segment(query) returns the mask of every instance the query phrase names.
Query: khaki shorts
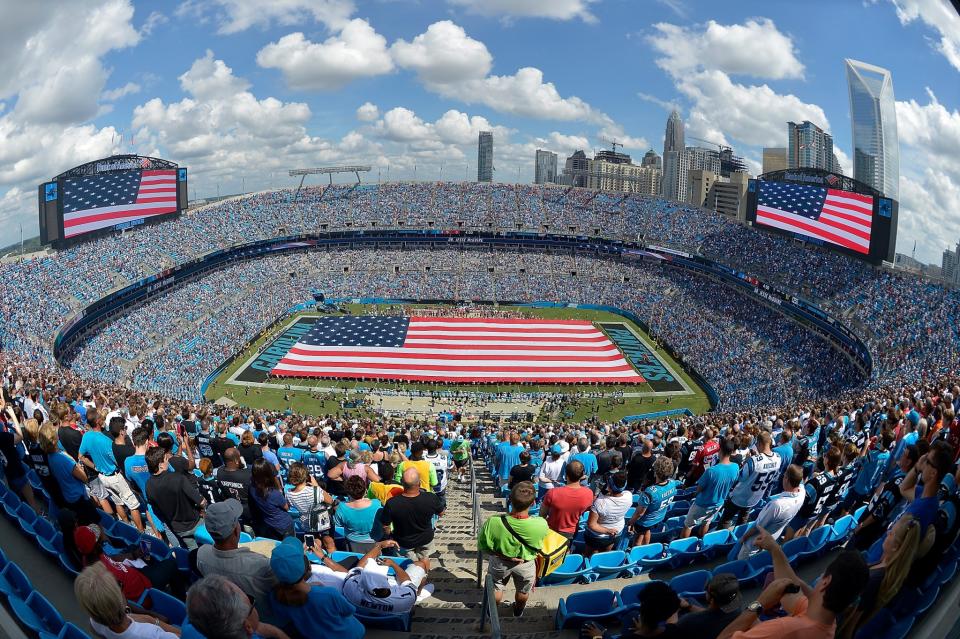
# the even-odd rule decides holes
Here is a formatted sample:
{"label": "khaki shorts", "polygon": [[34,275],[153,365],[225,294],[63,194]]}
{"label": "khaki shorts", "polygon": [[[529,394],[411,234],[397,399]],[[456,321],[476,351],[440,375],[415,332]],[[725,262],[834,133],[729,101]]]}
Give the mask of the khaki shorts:
{"label": "khaki shorts", "polygon": [[531,560],[521,563],[509,562],[496,555],[490,555],[488,563],[488,573],[493,579],[495,588],[498,592],[505,590],[507,583],[512,579],[515,588],[518,593],[527,594],[532,590],[536,580],[536,561]]}
{"label": "khaki shorts", "polygon": [[412,561],[418,561],[427,559],[436,552],[432,541],[430,544],[406,550],[405,557]]}
{"label": "khaki shorts", "polygon": [[132,510],[138,509],[140,505],[139,501],[130,488],[125,478],[119,474],[108,476],[101,474],[99,478],[101,484],[106,491],[111,501],[115,504],[124,506]]}

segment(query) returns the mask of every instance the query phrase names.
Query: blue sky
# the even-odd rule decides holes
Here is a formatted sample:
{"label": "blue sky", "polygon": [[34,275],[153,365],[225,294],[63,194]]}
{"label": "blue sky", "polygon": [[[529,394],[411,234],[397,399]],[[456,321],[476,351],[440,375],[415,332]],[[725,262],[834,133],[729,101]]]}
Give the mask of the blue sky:
{"label": "blue sky", "polygon": [[808,119],[832,131],[842,164],[850,170],[851,141],[843,58],[852,57],[892,70],[901,140],[901,205],[899,250],[909,253],[916,239],[918,258],[938,262],[942,249],[960,240],[960,110],[960,19],[945,0],[908,0],[710,3],[682,0],[193,0],[182,2],[111,0],[0,2],[0,207],[0,245],[36,233],[36,184],[79,163],[121,151],[157,155],[190,167],[192,197],[287,185],[289,168],[353,162],[370,163],[386,179],[426,179],[475,177],[476,132],[494,130],[496,180],[530,182],[536,147],[567,154],[576,148],[597,149],[614,137],[637,157],[651,147],[660,152],[668,108],[676,105],[686,122],[688,135],[731,144],[758,170],[763,145],[785,145],[787,119]]}

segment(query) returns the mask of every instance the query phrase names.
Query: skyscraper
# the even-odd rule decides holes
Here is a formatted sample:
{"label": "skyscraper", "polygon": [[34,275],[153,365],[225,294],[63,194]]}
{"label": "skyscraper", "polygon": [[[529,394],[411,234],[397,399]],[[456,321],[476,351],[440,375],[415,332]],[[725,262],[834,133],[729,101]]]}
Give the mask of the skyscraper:
{"label": "skyscraper", "polygon": [[683,200],[687,191],[687,175],[688,161],[686,157],[684,135],[684,125],[677,110],[673,110],[667,120],[664,140],[662,194],[669,199]]}
{"label": "skyscraper", "polygon": [[846,58],[845,64],[849,93],[854,162],[854,178],[872,186],[888,197],[898,200],[899,190],[899,149],[894,94],[891,75],[887,69]]}
{"label": "skyscraper", "polygon": [[493,174],[493,136],[492,132],[486,131],[479,132],[478,149],[478,182],[492,182]]}
{"label": "skyscraper", "polygon": [[644,155],[641,161],[641,166],[646,167],[654,168],[662,170],[662,159],[653,149],[649,149]]}
{"label": "skyscraper", "polygon": [[792,122],[787,123],[788,131],[787,168],[815,168],[833,172],[839,170],[834,164],[834,153],[832,136],[816,125],[807,120],[799,124]]}
{"label": "skyscraper", "polygon": [[762,151],[762,173],[766,173],[774,171],[778,171],[787,169],[787,149],[784,147],[764,147]]}
{"label": "skyscraper", "polygon": [[557,154],[552,152],[538,149],[535,155],[535,184],[540,184],[553,183],[557,182],[557,176],[558,158]]}

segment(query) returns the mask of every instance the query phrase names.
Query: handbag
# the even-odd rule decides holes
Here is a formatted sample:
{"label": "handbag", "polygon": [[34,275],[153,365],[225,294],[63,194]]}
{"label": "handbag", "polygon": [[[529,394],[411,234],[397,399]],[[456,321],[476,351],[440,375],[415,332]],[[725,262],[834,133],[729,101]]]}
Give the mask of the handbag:
{"label": "handbag", "polygon": [[571,540],[550,529],[543,539],[539,549],[533,547],[517,534],[510,524],[506,515],[501,515],[500,519],[506,530],[525,548],[529,551],[536,554],[536,575],[538,579],[545,577],[553,572],[562,565],[569,550]]}
{"label": "handbag", "polygon": [[314,501],[308,516],[308,526],[311,532],[320,534],[327,533],[331,530],[331,518],[330,507],[319,498],[319,488],[313,487],[313,493]]}

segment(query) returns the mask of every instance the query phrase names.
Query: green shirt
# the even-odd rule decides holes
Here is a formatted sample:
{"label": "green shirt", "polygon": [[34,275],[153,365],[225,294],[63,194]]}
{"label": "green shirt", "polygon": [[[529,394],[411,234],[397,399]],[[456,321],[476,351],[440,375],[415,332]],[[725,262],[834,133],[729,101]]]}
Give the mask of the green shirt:
{"label": "green shirt", "polygon": [[454,442],[451,448],[452,455],[455,460],[464,460],[468,458],[471,450],[471,445],[469,441],[464,440],[460,440]]}
{"label": "green shirt", "polygon": [[[499,554],[508,558],[517,558],[525,560],[531,560],[536,558],[536,553],[532,552],[517,540],[515,536],[504,527],[500,514],[489,518],[485,521],[478,535],[478,546],[481,551]],[[539,549],[549,530],[547,522],[543,517],[535,516],[523,519],[507,516],[512,529],[518,535],[530,546],[535,549]]]}

